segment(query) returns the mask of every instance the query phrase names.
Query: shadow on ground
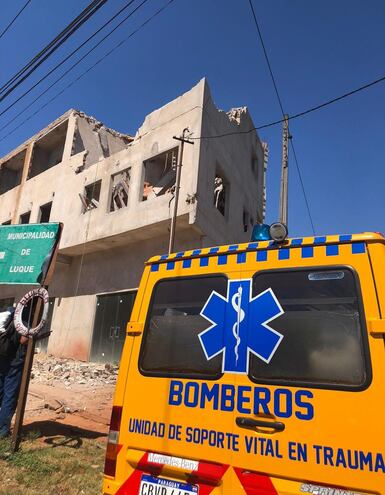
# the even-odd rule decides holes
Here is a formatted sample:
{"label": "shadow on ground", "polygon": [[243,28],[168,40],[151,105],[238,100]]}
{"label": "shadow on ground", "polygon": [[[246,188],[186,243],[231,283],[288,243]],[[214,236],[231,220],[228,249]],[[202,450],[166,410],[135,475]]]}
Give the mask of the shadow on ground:
{"label": "shadow on ground", "polygon": [[36,438],[44,438],[44,442],[52,447],[65,446],[72,448],[80,448],[83,443],[83,439],[97,439],[107,436],[105,432],[90,430],[49,420],[45,420],[41,421],[36,421],[24,426],[22,434],[24,438],[32,435]]}

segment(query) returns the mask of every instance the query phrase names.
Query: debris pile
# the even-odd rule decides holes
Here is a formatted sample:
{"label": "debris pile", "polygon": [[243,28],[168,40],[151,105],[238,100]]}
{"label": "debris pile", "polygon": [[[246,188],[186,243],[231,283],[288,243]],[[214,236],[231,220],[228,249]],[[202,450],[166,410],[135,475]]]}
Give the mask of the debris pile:
{"label": "debris pile", "polygon": [[65,359],[55,358],[43,355],[36,355],[31,376],[32,381],[46,384],[47,385],[64,384],[66,388],[74,384],[83,385],[88,388],[104,386],[107,384],[115,385],[118,372],[118,366],[108,363],[104,364],[92,363],[86,363],[69,359]]}

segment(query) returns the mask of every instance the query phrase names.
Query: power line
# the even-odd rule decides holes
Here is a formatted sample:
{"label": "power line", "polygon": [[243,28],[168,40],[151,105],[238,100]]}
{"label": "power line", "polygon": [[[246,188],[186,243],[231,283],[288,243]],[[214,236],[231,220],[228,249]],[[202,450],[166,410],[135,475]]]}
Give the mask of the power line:
{"label": "power line", "polygon": [[33,66],[33,64],[39,60],[50,49],[55,46],[57,42],[75,26],[77,22],[79,22],[87,12],[89,12],[92,7],[97,4],[97,0],[95,0],[90,4],[62,31],[47,45],[40,51],[22,68],[7,81],[0,89],[0,93],[4,92],[19,76],[26,72],[27,69]]}
{"label": "power line", "polygon": [[282,115],[285,115],[282,102],[279,93],[275,79],[269,59],[262,35],[256,16],[253,5],[251,0],[249,0],[250,7],[252,12],[257,31],[262,47],[265,58],[270,74],[273,84],[277,98],[281,111]]}
{"label": "power line", "polygon": [[[385,75],[379,78],[348,92],[305,110],[290,116],[288,116],[288,120],[294,120],[304,116],[328,106],[353,95],[359,92],[367,89],[373,86],[385,81]],[[268,128],[283,123],[284,119],[283,118],[277,120],[254,127],[246,131],[235,131],[227,133],[217,135],[194,137],[189,138],[192,139],[199,140],[204,139],[209,139],[220,138],[232,135],[243,134],[247,134],[257,130]]]}
{"label": "power line", "polygon": [[21,14],[28,5],[32,0],[27,0],[27,1],[14,17],[10,22],[4,29],[0,34],[0,39],[3,37],[13,24]]}
{"label": "power line", "polygon": [[61,39],[56,43],[52,42],[48,45],[53,45],[49,48],[45,47],[42,51],[42,55],[37,54],[33,60],[37,59],[34,63],[30,62],[24,68],[19,71],[20,75],[12,77],[10,81],[7,82],[1,90],[2,94],[0,97],[0,101],[4,100],[11,93],[26,79],[46,60],[69,38],[86,22],[105,4],[107,0],[95,0],[71,23],[73,25],[70,29],[69,26],[56,37]]}
{"label": "power line", "polygon": [[100,58],[87,69],[83,72],[49,100],[30,115],[23,121],[0,139],[0,142],[7,138],[10,135],[21,127],[32,118],[56,99],[88,73],[106,58],[126,42],[168,7],[176,0],[168,0],[168,2],[156,11],[148,18],[137,28]]}
{"label": "power line", "polygon": [[[283,106],[272,69],[267,52],[265,46],[260,28],[257,19],[253,5],[252,0],[249,0],[249,4],[252,12],[255,24],[257,31],[263,50],[264,54],[269,70],[270,74],[274,87],[278,102],[282,113],[283,119],[285,119],[285,112]],[[315,231],[310,209],[309,203],[303,181],[302,176],[301,170],[297,159],[294,146],[293,140],[291,137],[290,142],[293,153],[295,157],[296,166],[304,198],[312,229],[314,235],[315,235]]]}
{"label": "power line", "polygon": [[[28,94],[39,85],[48,77],[67,61],[85,45],[117,17],[132,4],[136,0],[131,0],[112,17],[90,36],[80,45],[76,48],[68,55],[20,96],[9,105],[0,113],[0,117],[3,115]],[[140,4],[121,21],[83,56],[48,87],[46,91],[50,89],[83,60],[106,39],[135,13],[142,5],[149,0],[143,0],[141,4]],[[4,129],[27,109],[43,95],[46,93],[44,91],[28,105],[25,109],[20,112],[10,121],[0,129],[0,131]]]}
{"label": "power line", "polygon": [[302,179],[302,175],[294,146],[292,139],[290,139],[291,148],[293,153],[294,158],[298,174],[305,202],[312,229],[313,235],[315,235],[315,229],[313,221],[307,196],[305,192],[305,187]]}

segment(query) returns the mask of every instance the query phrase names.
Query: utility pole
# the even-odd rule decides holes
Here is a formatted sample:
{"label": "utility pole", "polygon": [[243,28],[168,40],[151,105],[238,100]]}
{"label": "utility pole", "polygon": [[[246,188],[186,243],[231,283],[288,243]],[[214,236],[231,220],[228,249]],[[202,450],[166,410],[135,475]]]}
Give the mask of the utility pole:
{"label": "utility pole", "polygon": [[190,129],[186,128],[183,131],[181,137],[173,136],[173,139],[180,141],[180,145],[179,156],[176,172],[175,192],[174,201],[174,208],[173,215],[171,219],[170,235],[169,240],[169,247],[168,254],[172,253],[174,249],[175,233],[178,206],[180,185],[181,174],[181,170],[183,162],[184,143],[194,144],[194,142],[188,139],[186,136]]}
{"label": "utility pole", "polygon": [[291,137],[289,134],[288,117],[285,113],[283,124],[282,149],[282,164],[281,173],[280,194],[279,217],[279,221],[287,226],[288,226],[288,150],[289,140]]}

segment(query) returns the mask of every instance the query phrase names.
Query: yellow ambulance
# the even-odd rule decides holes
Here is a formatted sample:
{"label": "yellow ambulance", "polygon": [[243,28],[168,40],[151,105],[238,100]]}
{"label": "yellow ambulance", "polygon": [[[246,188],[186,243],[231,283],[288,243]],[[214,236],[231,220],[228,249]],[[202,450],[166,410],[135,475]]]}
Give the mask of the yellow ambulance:
{"label": "yellow ambulance", "polygon": [[103,494],[107,495],[342,495],[385,494],[385,237],[374,232],[354,235],[338,235],[272,240],[258,240],[248,243],[200,249],[153,257],[146,264],[127,331],[114,400],[106,457]]}

